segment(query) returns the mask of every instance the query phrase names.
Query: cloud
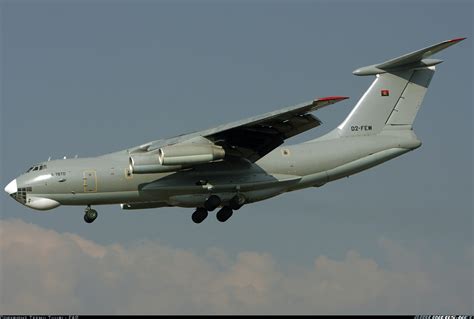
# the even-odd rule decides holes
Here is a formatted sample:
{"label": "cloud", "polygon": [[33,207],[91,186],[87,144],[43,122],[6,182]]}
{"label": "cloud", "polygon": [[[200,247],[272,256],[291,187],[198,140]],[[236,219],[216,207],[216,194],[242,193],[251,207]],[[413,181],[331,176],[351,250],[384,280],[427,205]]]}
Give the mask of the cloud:
{"label": "cloud", "polygon": [[[206,254],[199,255],[191,251],[169,247],[158,242],[150,241],[128,246],[118,245],[100,245],[74,234],[60,233],[18,220],[2,220],[0,224],[0,256],[1,260],[0,277],[0,313],[103,313],[107,314],[124,313],[128,314],[239,313],[444,313],[471,313],[472,288],[465,297],[449,292],[439,293],[439,280],[424,268],[414,253],[383,237],[378,244],[387,252],[387,261],[395,260],[393,267],[382,268],[375,260],[361,256],[357,251],[349,251],[341,261],[318,255],[312,265],[282,270],[275,259],[268,253],[252,252],[242,252],[235,256],[231,256],[221,249],[211,247]],[[472,265],[472,252],[465,254]],[[472,278],[463,278],[467,283],[472,285]],[[408,262],[404,264],[400,260],[406,257]],[[417,267],[408,267],[413,263]]]}

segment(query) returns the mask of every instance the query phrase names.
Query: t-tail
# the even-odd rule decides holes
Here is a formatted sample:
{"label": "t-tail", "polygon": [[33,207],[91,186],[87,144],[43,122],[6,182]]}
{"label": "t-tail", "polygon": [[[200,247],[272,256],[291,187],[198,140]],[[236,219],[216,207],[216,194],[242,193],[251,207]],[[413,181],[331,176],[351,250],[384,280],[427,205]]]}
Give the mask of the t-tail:
{"label": "t-tail", "polygon": [[377,77],[347,117],[338,127],[335,131],[342,137],[368,135],[375,135],[386,130],[411,130],[416,115],[419,110],[428,87],[435,71],[435,66],[443,61],[441,60],[428,58],[432,55],[465,39],[466,38],[457,38],[436,44],[426,48],[380,63],[356,69],[353,74],[361,76],[373,75]]}

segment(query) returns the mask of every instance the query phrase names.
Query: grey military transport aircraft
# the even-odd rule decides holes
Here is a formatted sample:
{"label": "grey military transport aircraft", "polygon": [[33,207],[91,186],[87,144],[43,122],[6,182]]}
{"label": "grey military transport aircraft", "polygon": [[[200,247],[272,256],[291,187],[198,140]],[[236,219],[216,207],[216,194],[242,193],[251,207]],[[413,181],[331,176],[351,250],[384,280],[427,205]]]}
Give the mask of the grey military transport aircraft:
{"label": "grey military transport aircraft", "polygon": [[365,170],[420,147],[421,142],[414,133],[412,126],[437,65],[443,61],[428,57],[466,38],[456,38],[380,63],[356,69],[353,74],[361,76],[373,75],[377,77],[346,118],[337,128],[318,138],[296,145],[281,146],[285,140],[320,125],[321,120],[309,113],[348,98],[340,96],[329,96],[217,127],[168,139],[157,140],[116,152],[91,158],[78,158],[47,161],[33,166],[6,186],[5,191],[19,203],[37,210],[48,210],[63,205],[86,205],[84,219],[89,224],[97,218],[97,212],[91,205],[118,204],[125,210],[176,206],[196,208],[191,219],[196,223],[204,222],[209,212],[219,208],[216,217],[221,222],[227,221],[233,213],[244,205],[270,198],[283,193],[309,187],[319,187],[327,183]]}

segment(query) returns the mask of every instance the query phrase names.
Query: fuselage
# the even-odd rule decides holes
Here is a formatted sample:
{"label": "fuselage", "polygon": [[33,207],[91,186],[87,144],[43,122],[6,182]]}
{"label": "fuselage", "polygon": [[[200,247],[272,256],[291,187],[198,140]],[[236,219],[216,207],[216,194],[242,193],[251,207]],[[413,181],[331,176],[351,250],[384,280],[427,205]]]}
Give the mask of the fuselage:
{"label": "fuselage", "polygon": [[155,174],[133,174],[129,166],[129,149],[96,157],[53,160],[36,165],[32,170],[19,176],[7,186],[6,191],[19,202],[33,209],[42,210],[52,209],[60,205],[85,205],[122,204],[123,209],[145,208],[171,206],[188,207],[198,207],[212,194],[218,195],[224,203],[229,200],[238,193],[243,195],[248,203],[259,201],[290,191],[313,186],[321,186],[330,181],[354,174],[403,154],[422,145],[411,130],[401,134],[392,134],[388,131],[375,136],[338,137],[336,130],[323,137],[303,143],[277,148],[253,164],[247,160],[233,161],[219,161],[201,165],[179,171]]}

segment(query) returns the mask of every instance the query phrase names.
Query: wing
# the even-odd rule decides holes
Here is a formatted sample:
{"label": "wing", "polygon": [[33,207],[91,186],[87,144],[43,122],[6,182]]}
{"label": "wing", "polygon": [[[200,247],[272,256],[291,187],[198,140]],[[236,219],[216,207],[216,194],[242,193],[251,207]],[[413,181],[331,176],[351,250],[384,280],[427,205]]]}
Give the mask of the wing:
{"label": "wing", "polygon": [[286,139],[311,129],[320,125],[321,121],[315,116],[308,113],[342,100],[347,99],[347,97],[338,97],[334,96],[319,99],[271,112],[244,120],[220,126],[216,128],[202,132],[202,136],[210,140],[215,144],[223,147],[228,155],[233,156],[243,157],[253,162],[264,156],[271,151],[283,143]]}
{"label": "wing", "polygon": [[254,162],[268,153],[280,145],[287,139],[315,127],[319,126],[321,122],[318,118],[313,115],[308,113],[343,100],[349,97],[331,96],[288,107],[261,115],[223,125],[202,131],[179,136],[170,139],[154,141],[140,146],[131,152],[147,152],[152,151],[164,146],[183,143],[187,143],[200,138],[224,148],[226,156],[242,157]]}

